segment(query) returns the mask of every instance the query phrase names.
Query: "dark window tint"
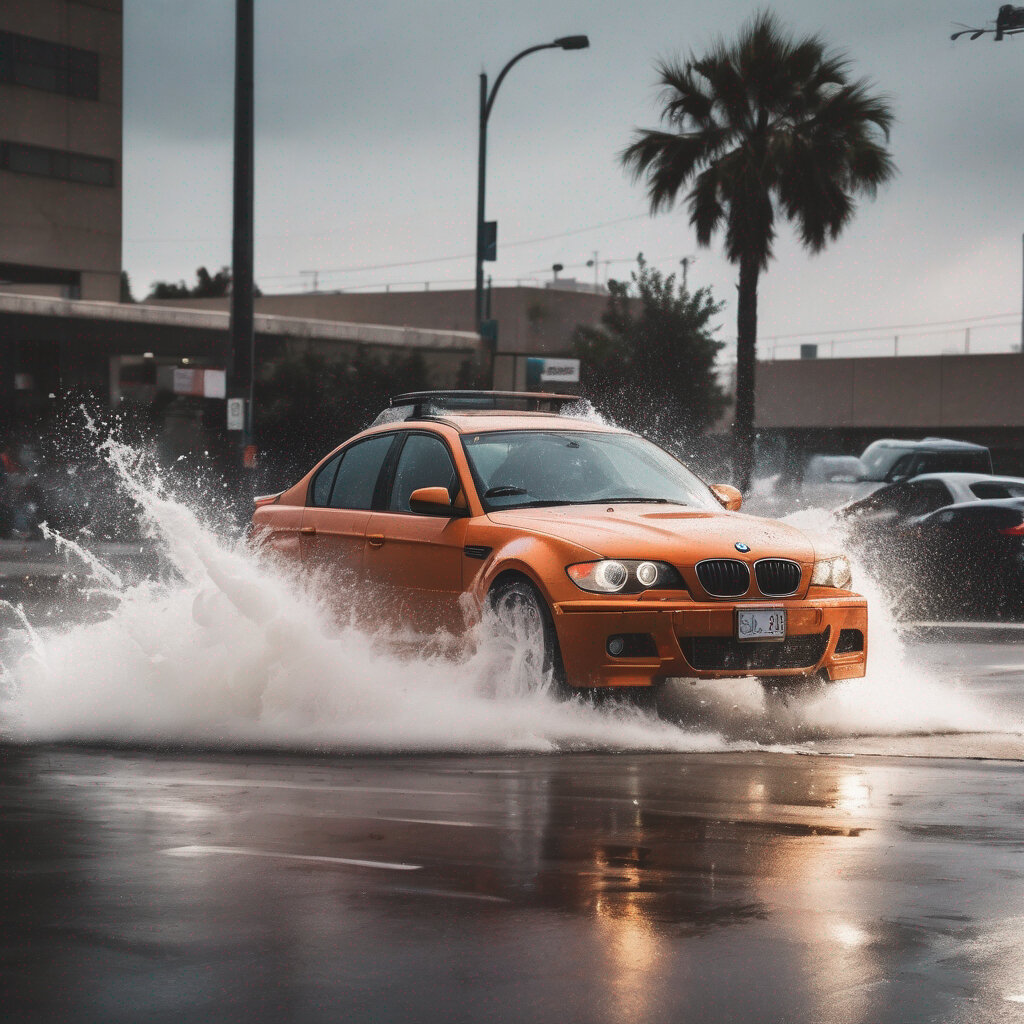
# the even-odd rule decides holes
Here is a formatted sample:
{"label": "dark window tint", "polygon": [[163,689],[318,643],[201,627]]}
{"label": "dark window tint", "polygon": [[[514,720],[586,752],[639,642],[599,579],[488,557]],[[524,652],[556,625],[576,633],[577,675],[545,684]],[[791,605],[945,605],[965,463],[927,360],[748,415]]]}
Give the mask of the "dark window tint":
{"label": "dark window tint", "polygon": [[0,142],[0,169],[13,172],[40,176],[81,183],[111,187],[116,184],[116,166],[114,160],[71,153],[53,149],[8,142]]}
{"label": "dark window tint", "polygon": [[1019,483],[1009,483],[1005,482],[995,483],[985,483],[972,484],[970,489],[977,498],[984,500],[1003,499],[1017,497],[1024,497],[1024,482]]}
{"label": "dark window tint", "polygon": [[392,435],[384,435],[356,443],[345,450],[335,481],[330,503],[331,507],[351,509],[371,509],[375,489],[382,466],[394,439]]}
{"label": "dark window tint", "polygon": [[898,485],[881,490],[859,505],[867,512],[902,511],[907,504],[910,496],[909,489],[906,485]]}
{"label": "dark window tint", "polygon": [[0,81],[87,99],[99,99],[99,56],[95,52],[8,32],[0,32]]}
{"label": "dark window tint", "polygon": [[427,487],[444,487],[451,494],[456,481],[456,472],[448,449],[440,439],[422,434],[412,434],[406,441],[398,462],[389,508],[394,511],[406,512],[411,511],[409,501],[411,494],[417,489]]}
{"label": "dark window tint", "polygon": [[342,456],[339,454],[327,462],[315,476],[312,489],[311,504],[318,507],[324,507],[328,505],[338,466]]}
{"label": "dark window tint", "polygon": [[903,515],[910,516],[923,515],[937,510],[950,503],[952,498],[945,485],[937,482],[929,482],[923,484],[909,486],[907,493],[907,497],[900,510]]}
{"label": "dark window tint", "polygon": [[986,473],[991,472],[991,460],[987,451],[952,451],[924,453],[917,455],[911,471],[913,475],[943,472],[965,472]]}

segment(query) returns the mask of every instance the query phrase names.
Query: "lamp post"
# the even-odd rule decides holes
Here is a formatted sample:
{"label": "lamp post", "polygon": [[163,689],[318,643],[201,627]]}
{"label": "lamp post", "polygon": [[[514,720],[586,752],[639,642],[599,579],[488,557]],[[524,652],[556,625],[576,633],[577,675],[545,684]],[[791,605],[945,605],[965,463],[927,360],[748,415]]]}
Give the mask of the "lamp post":
{"label": "lamp post", "polygon": [[[1018,34],[1024,31],[1024,7],[1004,4],[998,10],[994,28],[974,28],[965,26],[952,33],[950,38],[955,41],[961,36],[968,35],[971,41],[976,40],[984,34],[992,33],[995,41],[1001,41],[1007,36]],[[1024,286],[1022,286],[1021,352],[1024,353]]]}
{"label": "lamp post", "polygon": [[[486,223],[485,218],[486,153],[487,147],[487,123],[498,91],[504,79],[513,66],[529,54],[547,49],[577,50],[589,47],[589,38],[583,34],[559,38],[549,43],[532,46],[515,55],[503,68],[495,81],[493,88],[488,91],[488,79],[486,73],[480,74],[480,97],[476,244],[475,283],[475,319],[478,332],[485,334],[484,275],[483,265],[485,261],[496,259],[496,222]],[[491,330],[487,339],[491,345],[491,371],[493,379],[493,358],[496,345],[496,334]]]}
{"label": "lamp post", "polygon": [[953,41],[968,33],[972,41],[985,34],[992,33],[995,41],[1001,41],[1008,35],[1013,35],[1024,31],[1024,7],[1019,7],[1009,4],[1003,4],[998,10],[994,28],[973,28],[969,26],[964,26],[950,35]]}

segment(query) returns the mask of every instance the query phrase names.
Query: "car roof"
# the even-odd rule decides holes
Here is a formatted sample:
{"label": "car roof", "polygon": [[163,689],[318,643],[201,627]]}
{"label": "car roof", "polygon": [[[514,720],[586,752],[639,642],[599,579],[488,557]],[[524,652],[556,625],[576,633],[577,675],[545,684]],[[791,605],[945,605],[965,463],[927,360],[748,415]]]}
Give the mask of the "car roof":
{"label": "car roof", "polygon": [[1024,479],[1010,476],[998,476],[990,474],[959,472],[937,472],[914,476],[910,482],[915,483],[919,482],[936,481],[967,486],[977,482],[994,483],[1011,483],[1024,485]]}
{"label": "car roof", "polygon": [[512,412],[496,410],[466,410],[455,412],[449,412],[417,420],[408,420],[391,426],[411,427],[420,424],[441,423],[451,427],[461,433],[476,433],[519,430],[556,431],[574,431],[626,433],[623,429],[596,421],[542,412]]}
{"label": "car roof", "polygon": [[878,439],[867,447],[876,447],[899,448],[913,450],[942,451],[954,450],[987,451],[985,446],[969,442],[935,437],[928,437],[918,440],[908,440],[888,438]]}

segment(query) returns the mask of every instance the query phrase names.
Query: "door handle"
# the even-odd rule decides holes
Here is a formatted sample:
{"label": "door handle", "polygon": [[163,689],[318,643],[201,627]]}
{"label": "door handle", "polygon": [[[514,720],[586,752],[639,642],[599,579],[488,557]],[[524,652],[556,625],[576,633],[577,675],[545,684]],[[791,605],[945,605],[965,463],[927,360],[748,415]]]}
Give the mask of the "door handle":
{"label": "door handle", "polygon": [[383,546],[385,542],[385,536],[382,534],[367,535],[367,540],[370,546],[374,548],[379,548]]}
{"label": "door handle", "polygon": [[316,535],[317,531],[317,527],[310,525],[312,526],[304,526],[300,528],[300,534],[307,535]]}

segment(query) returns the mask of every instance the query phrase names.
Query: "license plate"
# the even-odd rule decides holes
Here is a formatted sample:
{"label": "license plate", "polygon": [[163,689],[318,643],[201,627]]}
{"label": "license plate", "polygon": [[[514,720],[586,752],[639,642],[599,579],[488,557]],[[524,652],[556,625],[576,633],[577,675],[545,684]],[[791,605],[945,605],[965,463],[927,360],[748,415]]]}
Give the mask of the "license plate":
{"label": "license plate", "polygon": [[783,640],[786,635],[786,611],[782,609],[737,609],[737,638],[741,641],[760,641]]}

